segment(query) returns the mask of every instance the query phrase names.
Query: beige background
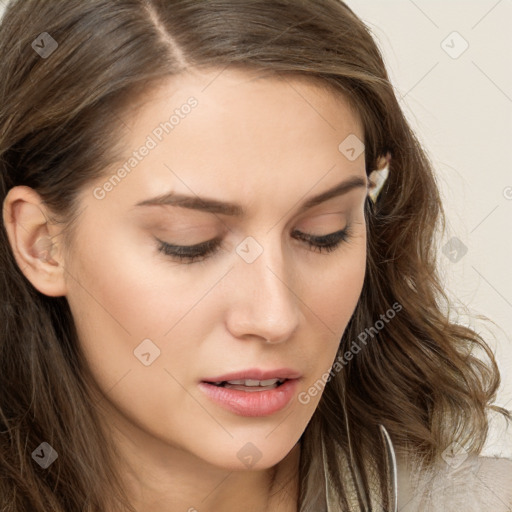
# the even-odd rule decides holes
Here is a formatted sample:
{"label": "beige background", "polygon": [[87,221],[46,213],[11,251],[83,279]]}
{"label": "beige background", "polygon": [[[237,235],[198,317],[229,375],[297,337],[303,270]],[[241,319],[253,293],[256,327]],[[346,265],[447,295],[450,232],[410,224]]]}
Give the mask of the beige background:
{"label": "beige background", "polygon": [[[443,1],[439,0],[347,0],[348,4],[369,26],[384,55],[390,76],[407,117],[427,150],[435,166],[447,214],[447,232],[440,242],[439,259],[446,285],[460,322],[471,325],[487,339],[495,349],[503,377],[503,385],[497,400],[499,404],[512,408],[512,154],[512,88],[511,43],[512,1],[504,0]],[[440,250],[454,236],[468,249],[462,257],[460,250],[453,253],[453,262]],[[473,318],[478,314],[487,315],[497,326]],[[461,308],[464,304],[470,309],[468,317]],[[508,449],[512,458],[512,445]]]}

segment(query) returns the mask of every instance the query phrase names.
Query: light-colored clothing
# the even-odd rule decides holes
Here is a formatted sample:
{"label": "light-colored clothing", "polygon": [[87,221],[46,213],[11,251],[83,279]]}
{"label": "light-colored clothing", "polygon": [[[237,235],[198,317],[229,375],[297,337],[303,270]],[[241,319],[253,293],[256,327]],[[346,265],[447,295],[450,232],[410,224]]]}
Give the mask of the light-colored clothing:
{"label": "light-colored clothing", "polygon": [[398,467],[398,512],[512,512],[512,460],[507,458],[479,457],[467,457],[460,465],[451,465],[443,461],[432,472],[420,475],[413,471],[408,470],[403,466]]}
{"label": "light-colored clothing", "polygon": [[[512,430],[502,416],[490,413],[489,438],[479,456],[469,455],[462,450],[447,451],[439,462],[430,470],[420,472],[419,467],[411,458],[406,459],[396,454],[392,444],[390,449],[396,462],[397,486],[397,512],[512,512]],[[310,475],[312,479],[318,478],[313,486],[317,490],[310,495],[315,497],[302,511],[307,512],[337,512],[341,510],[329,481],[325,476],[325,468],[319,467],[315,470],[316,476]],[[348,498],[355,510],[357,510],[355,495]],[[394,512],[393,507],[385,512]]]}
{"label": "light-colored clothing", "polygon": [[512,512],[512,429],[503,416],[493,411],[488,411],[489,427],[488,437],[480,456],[465,456],[463,451],[451,459],[448,454],[429,474],[419,475],[419,472],[407,466],[407,462],[398,461],[398,512]]}

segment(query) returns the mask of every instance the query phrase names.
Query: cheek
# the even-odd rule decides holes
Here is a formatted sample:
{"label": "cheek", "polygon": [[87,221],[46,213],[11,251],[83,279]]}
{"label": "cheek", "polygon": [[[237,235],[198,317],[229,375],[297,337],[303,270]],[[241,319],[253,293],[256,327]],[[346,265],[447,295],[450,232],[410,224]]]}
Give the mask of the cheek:
{"label": "cheek", "polygon": [[[311,277],[305,280],[302,290],[303,295],[308,299],[307,303],[324,323],[323,330],[328,329],[336,333],[342,333],[357,305],[363,286],[366,268],[366,237],[364,231],[353,235],[352,239],[339,249],[337,254],[327,255],[325,265],[319,265],[319,269],[315,272],[305,273]],[[321,329],[322,322],[318,325]]]}
{"label": "cheek", "polygon": [[359,300],[364,280],[366,268],[366,232],[359,232],[345,247],[341,248],[338,254],[327,257],[328,264],[322,265],[322,270],[315,273],[309,274],[310,278],[305,280],[301,291],[305,303],[310,307],[303,310],[308,314],[309,331],[314,344],[314,351],[309,355],[310,367],[310,377],[304,386],[304,391],[298,398],[300,403],[311,411],[316,407],[322,395],[329,372],[335,360],[341,338]]}
{"label": "cheek", "polygon": [[93,241],[86,248],[85,243],[74,252],[79,256],[73,263],[78,283],[70,283],[73,289],[70,295],[83,314],[97,319],[96,323],[112,329],[133,342],[140,340],[151,335],[162,338],[188,309],[193,300],[185,300],[187,295],[193,295],[196,290],[190,286],[190,274],[169,261],[168,265],[163,255],[159,255],[156,248],[157,244],[148,236],[141,238],[134,236],[129,230],[113,229],[103,232],[100,236],[90,229],[90,233],[85,233],[82,238]]}
{"label": "cheek", "polygon": [[221,305],[213,287],[227,269],[217,269],[209,273],[174,263],[157,253],[156,246],[147,236],[144,241],[127,232],[111,229],[99,236],[97,230],[84,228],[81,240],[88,240],[87,244],[81,243],[74,253],[78,258],[71,262],[70,274],[78,278],[69,280],[70,292],[68,298],[79,335],[80,343],[88,365],[102,390],[135,386],[132,400],[144,389],[151,394],[157,389],[173,389],[176,383],[166,371],[170,371],[180,383],[190,380],[190,369],[197,367],[197,357],[203,340],[209,339],[215,322],[219,322]]}
{"label": "cheek", "polygon": [[[109,408],[114,417],[120,412],[132,422],[149,430],[165,424],[169,428],[168,436],[178,438],[185,427],[170,420],[171,412],[176,409],[198,413],[193,402],[188,401],[179,383],[186,383],[190,369],[196,366],[198,347],[193,340],[207,339],[209,327],[202,322],[203,311],[197,302],[207,291],[210,283],[191,286],[187,273],[174,270],[153,254],[154,248],[142,248],[109,232],[103,239],[104,243],[85,236],[81,239],[91,241],[87,247],[81,246],[74,253],[80,257],[72,262],[69,273],[77,279],[70,278],[68,300],[76,324],[82,352],[96,384],[109,400],[102,400],[103,405],[114,404],[115,409]],[[119,254],[118,247],[123,247],[123,252]]]}
{"label": "cheek", "polygon": [[[76,259],[71,261],[68,300],[78,331],[82,349],[91,368],[104,388],[109,389],[128,371],[145,367],[134,353],[143,340],[149,339],[159,348],[150,350],[152,360],[167,341],[165,335],[186,313],[188,301],[183,300],[184,284],[178,279],[173,279],[173,271],[163,272],[161,263],[156,263],[153,248],[141,246],[116,234],[113,230],[103,233],[101,237],[91,229],[81,240],[88,240],[87,246],[83,242],[74,252]],[[163,350],[154,364],[163,360]]]}

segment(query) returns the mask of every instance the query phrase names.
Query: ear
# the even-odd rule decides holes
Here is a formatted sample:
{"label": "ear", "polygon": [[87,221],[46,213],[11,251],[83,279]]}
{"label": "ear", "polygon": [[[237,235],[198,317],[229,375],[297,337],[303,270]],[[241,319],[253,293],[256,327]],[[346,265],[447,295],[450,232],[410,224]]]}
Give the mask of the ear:
{"label": "ear", "polygon": [[376,163],[377,167],[369,174],[369,178],[368,195],[373,203],[376,203],[378,197],[383,186],[389,174],[389,164],[391,160],[391,154],[389,150],[385,156],[380,156]]}
{"label": "ear", "polygon": [[17,263],[23,273],[36,289],[45,295],[54,297],[66,295],[67,291],[65,280],[61,246],[56,239],[59,234],[55,225],[50,223],[48,211],[39,195],[32,188],[24,186],[17,186],[10,189],[3,203],[3,221],[12,250]]}

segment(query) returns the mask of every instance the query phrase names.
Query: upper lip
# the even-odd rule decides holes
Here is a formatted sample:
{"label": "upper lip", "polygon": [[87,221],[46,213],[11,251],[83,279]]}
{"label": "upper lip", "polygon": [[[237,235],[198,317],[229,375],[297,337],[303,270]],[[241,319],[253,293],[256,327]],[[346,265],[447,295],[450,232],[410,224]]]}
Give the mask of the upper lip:
{"label": "upper lip", "polygon": [[203,382],[220,382],[234,380],[240,380],[249,379],[262,381],[263,380],[268,380],[276,378],[279,379],[293,379],[301,377],[301,373],[295,370],[287,368],[280,368],[268,370],[254,368],[252,369],[247,369],[238,371],[223,375],[210,377],[203,379]]}

